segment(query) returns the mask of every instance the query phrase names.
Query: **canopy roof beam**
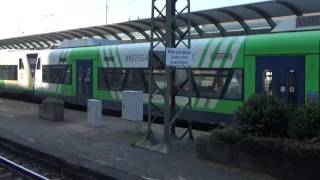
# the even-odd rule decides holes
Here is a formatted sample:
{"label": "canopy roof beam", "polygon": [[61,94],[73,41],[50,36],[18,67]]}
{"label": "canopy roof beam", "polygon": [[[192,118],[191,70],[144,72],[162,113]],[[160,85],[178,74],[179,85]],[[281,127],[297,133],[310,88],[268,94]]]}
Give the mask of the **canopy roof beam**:
{"label": "canopy roof beam", "polygon": [[39,40],[36,39],[31,37],[32,36],[29,36],[21,38],[21,40],[26,42],[33,46],[33,48],[43,47],[39,41]]}
{"label": "canopy roof beam", "polygon": [[76,32],[74,32],[70,30],[68,31],[59,32],[59,34],[64,34],[70,37],[70,39],[76,39],[74,38],[82,39],[83,35],[83,34]]}
{"label": "canopy roof beam", "polygon": [[72,31],[82,35],[81,39],[82,38],[85,37],[92,38],[95,34],[82,29],[78,29],[76,30],[72,30]]}
{"label": "canopy roof beam", "polygon": [[275,0],[275,2],[284,6],[294,13],[296,16],[302,16],[303,14],[301,10],[297,7],[291,3],[287,1],[279,0]]}
{"label": "canopy roof beam", "polygon": [[20,45],[22,43],[17,43],[16,41],[9,39],[5,41],[7,41],[10,42],[7,44],[11,45],[15,45],[14,46],[19,48],[17,49],[24,49],[24,47]]}
{"label": "canopy roof beam", "polygon": [[249,9],[255,12],[264,18],[267,22],[271,28],[272,30],[276,25],[276,24],[272,19],[270,15],[265,11],[260,8],[257,7],[252,5],[246,5],[245,8]]}
{"label": "canopy roof beam", "polygon": [[12,40],[12,41],[25,45],[25,46],[30,48],[34,49],[37,47],[33,44],[34,43],[24,38],[15,38],[10,40]]}
{"label": "canopy roof beam", "polygon": [[249,26],[247,25],[242,17],[236,13],[230,10],[224,9],[219,9],[221,10],[217,10],[219,11],[226,14],[230,16],[234,19],[239,22],[239,23],[247,34],[251,34],[251,30]]}
{"label": "canopy roof beam", "polygon": [[[187,15],[184,11],[186,8],[175,10],[175,13],[182,15],[171,19],[176,22],[176,32],[179,36],[184,37],[183,31],[190,22],[194,34],[190,36],[193,38],[201,38],[221,36],[230,36],[236,34],[257,34],[261,32],[269,33],[276,27],[275,18],[283,19],[288,16],[302,16],[308,14],[320,13],[320,0],[270,0],[267,1],[229,7],[225,7],[214,9],[203,10],[190,13],[190,18],[186,24]],[[151,41],[151,29],[155,37],[158,41],[162,41],[165,33],[166,22],[165,9],[160,2],[159,7],[155,7],[156,16],[152,19],[148,18],[114,24],[75,29],[29,36],[11,38],[0,40],[3,48],[21,48],[28,49],[48,47],[55,43],[55,45],[64,40],[91,38],[114,39],[123,41],[125,43]],[[224,23],[239,23],[240,29],[230,30]],[[267,23],[255,24],[255,20],[261,21],[263,18]],[[211,27],[207,29],[207,25],[213,26],[211,31]],[[151,22],[153,22],[153,27],[151,28]],[[172,1],[176,2],[177,0]]]}
{"label": "canopy roof beam", "polygon": [[[199,36],[200,37],[202,38],[205,33],[204,32],[197,24],[196,22],[191,19],[190,20],[190,24],[197,32]],[[176,18],[179,19],[183,21],[184,21],[185,25],[186,24],[188,23],[188,19],[185,17],[180,16]]]}
{"label": "canopy roof beam", "polygon": [[102,38],[103,39],[107,39],[105,35],[105,32],[94,28],[87,28],[86,31],[90,32]]}
{"label": "canopy roof beam", "polygon": [[[163,38],[165,36],[164,32],[163,32],[161,27],[160,29],[160,26],[155,23],[154,22],[154,27],[155,33],[159,33]],[[140,20],[134,22],[142,24],[150,28],[151,31],[151,23],[149,22],[144,21]]]}
{"label": "canopy roof beam", "polygon": [[53,43],[57,43],[59,39],[61,41],[64,39],[60,38],[55,38],[46,34],[42,34],[44,35],[38,35],[41,37],[48,40],[49,41]]}
{"label": "canopy roof beam", "polygon": [[115,29],[127,35],[130,39],[130,40],[134,42],[136,39],[131,33],[124,28],[116,24],[112,25],[107,26],[114,29]]}
{"label": "canopy roof beam", "polygon": [[39,36],[29,36],[31,37],[26,37],[29,39],[33,41],[34,42],[38,42],[36,43],[43,47],[43,44],[42,46],[41,42],[48,46],[49,48],[51,44],[49,43],[48,42],[46,39],[42,38]]}
{"label": "canopy roof beam", "polygon": [[137,31],[138,32],[143,36],[144,36],[145,40],[148,41],[150,40],[150,36],[141,28],[134,24],[130,22],[128,22],[120,24],[123,26],[126,26]]}
{"label": "canopy roof beam", "polygon": [[118,35],[118,34],[108,28],[107,29],[104,25],[104,27],[94,27],[94,29],[98,29],[103,31],[112,36],[116,39],[118,40],[122,40],[123,39],[119,36]]}
{"label": "canopy roof beam", "polygon": [[209,15],[203,13],[197,12],[195,12],[192,14],[203,18],[215,25],[217,29],[218,29],[222,36],[225,36],[226,35],[226,31],[225,29],[217,19]]}

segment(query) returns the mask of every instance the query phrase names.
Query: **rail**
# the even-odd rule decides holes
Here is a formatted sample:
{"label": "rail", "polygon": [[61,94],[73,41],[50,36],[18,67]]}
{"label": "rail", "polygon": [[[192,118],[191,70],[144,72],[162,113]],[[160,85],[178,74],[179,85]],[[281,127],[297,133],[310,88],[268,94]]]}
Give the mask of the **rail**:
{"label": "rail", "polygon": [[26,168],[12,161],[1,156],[0,157],[0,164],[4,166],[10,170],[15,172],[23,176],[25,176],[33,179],[44,180],[49,180],[49,179],[41,175]]}

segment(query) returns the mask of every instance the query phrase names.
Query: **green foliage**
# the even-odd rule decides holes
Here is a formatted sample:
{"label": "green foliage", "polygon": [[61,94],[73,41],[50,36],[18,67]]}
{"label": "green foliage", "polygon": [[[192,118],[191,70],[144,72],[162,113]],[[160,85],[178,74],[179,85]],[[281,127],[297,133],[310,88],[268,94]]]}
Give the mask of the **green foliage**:
{"label": "green foliage", "polygon": [[210,140],[213,141],[217,140],[219,141],[226,142],[230,143],[235,144],[239,142],[240,142],[243,137],[243,135],[239,129],[238,127],[234,126],[231,126],[220,129],[215,129],[211,131],[211,133]]}
{"label": "green foliage", "polygon": [[320,103],[310,103],[306,105],[298,107],[292,114],[291,119],[290,117],[288,132],[290,136],[290,137],[302,140],[306,140],[314,138],[320,138]]}
{"label": "green foliage", "polygon": [[244,133],[246,134],[267,137],[265,136],[286,137],[287,133],[289,114],[289,107],[284,103],[275,97],[271,96],[261,95],[255,95],[248,100],[242,107],[238,109],[235,115],[236,122]]}
{"label": "green foliage", "polygon": [[253,150],[257,152],[273,152],[274,154],[283,153],[292,157],[298,158],[309,157],[316,158],[320,158],[320,145],[318,141],[314,142],[306,141],[303,142],[292,139],[283,138],[265,137],[255,137],[249,136],[247,137],[242,139],[238,144],[240,146],[245,147],[251,150]]}

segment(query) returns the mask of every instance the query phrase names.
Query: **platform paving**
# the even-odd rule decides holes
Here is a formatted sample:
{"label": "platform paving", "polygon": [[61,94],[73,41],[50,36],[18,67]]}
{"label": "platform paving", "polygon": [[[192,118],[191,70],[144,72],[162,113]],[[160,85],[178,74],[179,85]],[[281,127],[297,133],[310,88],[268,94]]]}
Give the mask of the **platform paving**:
{"label": "platform paving", "polygon": [[[132,145],[144,136],[137,132],[135,123],[118,118],[120,117],[103,116],[103,121],[106,125],[99,127],[94,127],[87,124],[86,117],[86,112],[65,109],[65,122],[56,122],[44,120],[38,118],[38,105],[36,104],[0,98],[0,137],[10,138],[13,141],[22,142],[42,151],[47,149],[49,153],[55,153],[55,155],[72,160],[77,159],[81,159],[97,165],[100,170],[111,168],[144,179],[157,180],[197,180],[206,179],[210,180],[215,179],[272,179],[270,176],[254,173],[204,161],[196,158],[195,147],[193,141],[181,141],[176,151],[168,154],[163,154],[136,147]],[[155,125],[154,130],[155,134],[160,135],[162,131],[162,125]],[[207,132],[195,131],[195,137]],[[183,133],[182,129],[177,129],[177,133]],[[90,167],[95,169],[95,166]]]}

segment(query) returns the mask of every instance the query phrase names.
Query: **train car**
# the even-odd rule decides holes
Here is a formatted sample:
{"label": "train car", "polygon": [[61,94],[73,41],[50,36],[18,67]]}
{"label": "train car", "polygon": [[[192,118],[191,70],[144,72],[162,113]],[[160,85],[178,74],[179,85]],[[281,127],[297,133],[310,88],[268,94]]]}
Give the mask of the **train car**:
{"label": "train car", "polygon": [[302,32],[280,33],[265,35],[249,36],[246,43],[245,54],[245,90],[246,98],[256,93],[276,94],[281,98],[289,103],[306,103],[309,98],[318,97],[319,95],[319,55],[320,31],[306,31]]}
{"label": "train car", "polygon": [[[230,116],[243,103],[243,70],[245,36],[209,39],[192,40],[192,46],[195,53],[192,68],[193,80],[192,107],[192,111],[181,114],[182,119],[190,118],[195,121],[200,121],[208,123],[213,122],[221,122],[230,120]],[[119,46],[109,46],[100,48],[100,63],[98,67],[98,86],[97,97],[106,101],[107,108],[119,108],[118,103],[121,99],[121,90],[138,90],[147,92],[148,82],[148,72],[147,74],[149,44],[139,44],[141,45]],[[155,83],[161,88],[165,88],[165,79],[163,70],[155,70]],[[185,70],[179,69],[176,73],[175,79],[177,84],[182,84],[186,79],[187,75]],[[183,90],[176,98],[177,105],[183,105],[188,101]],[[159,104],[163,103],[164,99],[159,96],[155,98],[155,102]],[[148,99],[146,93],[145,103]],[[157,50],[165,50],[161,48]]]}
{"label": "train car", "polygon": [[34,81],[35,69],[35,65],[37,58],[37,52],[33,51],[19,50],[2,50],[0,53],[0,92],[8,92],[13,93],[11,92],[20,93],[33,94]]}
{"label": "train car", "polygon": [[[320,31],[306,31],[301,32],[277,33],[273,34],[192,40],[192,48],[195,52],[192,68],[193,79],[192,110],[183,114],[180,118],[190,118],[195,121],[210,123],[226,123],[231,122],[234,113],[248,98],[257,93],[277,94],[281,98],[289,103],[305,103],[310,95],[319,95],[319,47]],[[37,64],[35,88],[36,93],[59,95],[64,97],[67,102],[86,106],[86,100],[91,98],[103,100],[103,105],[105,109],[121,110],[121,90],[137,90],[145,92],[145,102],[147,102],[148,72],[147,74],[149,43],[137,43],[135,44],[123,44],[102,46],[71,48],[48,50],[40,52]],[[165,88],[164,70],[156,69],[155,83],[160,87]],[[177,83],[182,82],[187,78],[184,70],[178,70],[176,76]],[[187,99],[182,92],[176,99],[178,104],[183,104]],[[158,96],[157,103],[162,104],[164,100]],[[163,47],[157,50],[164,50]]]}
{"label": "train car", "polygon": [[56,50],[43,50],[39,52],[36,64],[34,89],[35,87],[35,94],[39,96],[62,96],[64,97],[73,96],[72,85],[72,64],[70,64],[70,60],[67,59],[69,49],[58,49]]}

